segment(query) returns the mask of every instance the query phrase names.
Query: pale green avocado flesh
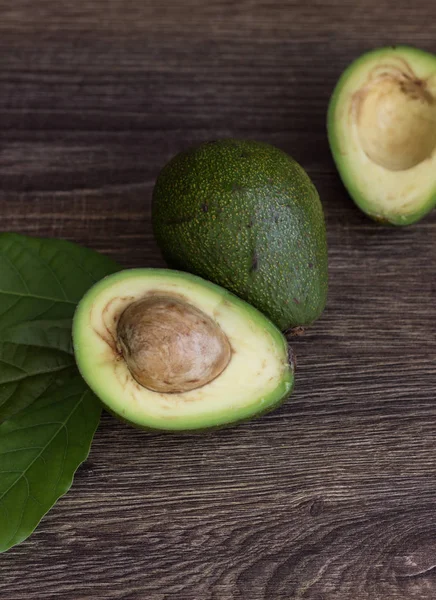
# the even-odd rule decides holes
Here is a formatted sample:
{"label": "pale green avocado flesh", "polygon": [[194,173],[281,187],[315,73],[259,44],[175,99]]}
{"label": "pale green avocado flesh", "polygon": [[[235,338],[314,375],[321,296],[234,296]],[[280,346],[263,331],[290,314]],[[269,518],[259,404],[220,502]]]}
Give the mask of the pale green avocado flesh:
{"label": "pale green avocado flesh", "polygon": [[[165,269],[133,269],[120,272],[105,278],[88,291],[77,308],[73,326],[73,337],[76,360],[83,378],[111,413],[138,427],[164,430],[185,431],[221,426],[250,418],[272,409],[292,393],[294,378],[294,371],[286,340],[277,328],[263,315],[254,308],[222,288],[193,275]],[[195,389],[176,393],[157,392],[140,385],[133,376],[119,349],[117,328],[120,319],[127,307],[139,300],[154,296],[173,297],[202,312],[224,333],[231,347],[231,358],[224,370],[213,380]]]}
{"label": "pale green avocado flesh", "polygon": [[328,115],[328,133],[332,153],[341,177],[352,198],[363,211],[375,220],[396,225],[407,225],[419,220],[433,208],[436,202],[436,56],[415,48],[403,46],[381,48],[365,54],[352,63],[342,75],[332,95]]}

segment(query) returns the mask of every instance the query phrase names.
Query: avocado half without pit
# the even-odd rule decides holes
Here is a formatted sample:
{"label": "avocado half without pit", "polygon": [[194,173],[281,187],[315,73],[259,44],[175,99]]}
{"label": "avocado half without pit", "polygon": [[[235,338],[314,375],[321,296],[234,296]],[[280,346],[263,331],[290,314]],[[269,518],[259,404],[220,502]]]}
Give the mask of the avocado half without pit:
{"label": "avocado half without pit", "polygon": [[105,278],[88,291],[77,308],[73,326],[73,337],[76,360],[83,377],[111,413],[138,427],[165,430],[194,430],[226,425],[269,411],[290,395],[293,387],[294,370],[286,339],[274,325],[256,309],[222,288],[193,275],[164,269],[131,269]]}
{"label": "avocado half without pit", "polygon": [[418,221],[436,205],[436,56],[414,48],[400,46],[384,48],[367,53],[351,64],[341,77],[332,96],[328,117],[328,134],[333,155],[344,184],[357,204],[363,211],[376,220],[397,225],[405,225]]}

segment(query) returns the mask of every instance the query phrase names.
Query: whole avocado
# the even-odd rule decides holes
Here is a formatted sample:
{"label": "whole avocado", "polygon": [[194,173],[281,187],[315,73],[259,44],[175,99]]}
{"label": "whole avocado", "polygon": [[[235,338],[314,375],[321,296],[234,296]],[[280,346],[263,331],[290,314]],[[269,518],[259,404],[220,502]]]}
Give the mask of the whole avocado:
{"label": "whole avocado", "polygon": [[224,139],[205,143],[178,154],[160,172],[154,189],[152,214],[154,234],[165,259],[171,267],[193,273],[225,287],[263,312],[282,330],[311,325],[322,313],[326,304],[328,284],[328,263],[325,225],[322,207],[315,187],[302,167],[284,152],[266,143],[233,139]]}

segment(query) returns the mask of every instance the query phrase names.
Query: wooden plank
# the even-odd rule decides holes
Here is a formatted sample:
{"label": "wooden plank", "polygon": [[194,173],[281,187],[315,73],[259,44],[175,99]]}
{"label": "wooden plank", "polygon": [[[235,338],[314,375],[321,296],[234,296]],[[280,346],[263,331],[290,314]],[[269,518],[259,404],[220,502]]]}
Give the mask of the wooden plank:
{"label": "wooden plank", "polygon": [[350,60],[366,49],[382,44],[411,43],[435,52],[433,23],[436,5],[400,0],[391,6],[372,0],[362,3],[326,0],[305,3],[266,0],[169,2],[124,0],[70,2],[49,0],[0,2],[0,230],[69,238],[111,255],[127,267],[164,265],[150,228],[151,193],[157,172],[172,155],[191,144],[218,137],[233,136],[269,141],[292,154],[308,171],[318,188],[325,208],[330,250],[330,296],[326,314],[304,337],[295,339],[298,367],[295,395],[278,411],[252,423],[200,436],[172,436],[138,432],[105,415],[88,462],[81,468],[74,485],[28,541],[0,557],[0,595],[3,600],[84,599],[145,600],[434,600],[436,593],[436,457],[435,453],[436,329],[435,309],[436,217],[432,215],[413,227],[401,230],[380,227],[358,212],[342,188],[330,157],[325,131],[326,106],[336,79]]}

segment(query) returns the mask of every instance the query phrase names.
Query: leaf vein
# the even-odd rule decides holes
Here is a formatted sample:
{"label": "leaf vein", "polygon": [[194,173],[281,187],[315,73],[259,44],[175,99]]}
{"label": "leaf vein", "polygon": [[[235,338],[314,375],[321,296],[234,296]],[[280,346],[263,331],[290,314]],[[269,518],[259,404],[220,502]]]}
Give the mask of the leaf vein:
{"label": "leaf vein", "polygon": [[[72,362],[67,364],[57,367],[50,369],[45,369],[37,371],[31,372],[32,373],[25,372],[25,375],[19,377],[11,378],[4,380],[0,380],[0,384],[12,383],[15,382],[22,381],[28,378],[37,376],[43,374],[57,373],[72,366],[74,363]],[[68,353],[67,356],[71,356]]]}
{"label": "leaf vein", "polygon": [[77,302],[62,299],[58,298],[54,298],[49,296],[43,296],[39,294],[30,293],[26,294],[20,293],[15,291],[11,291],[0,289],[0,294],[10,295],[19,297],[23,297],[35,299],[46,300],[51,301],[56,303],[69,304],[76,306]]}
{"label": "leaf vein", "polygon": [[0,452],[0,456],[2,456],[13,453],[18,452],[29,450],[39,449],[43,449],[43,447],[41,446],[30,446],[28,447],[16,448],[16,449]]}
{"label": "leaf vein", "polygon": [[39,261],[45,265],[52,274],[55,280],[58,284],[61,290],[65,300],[68,301],[65,290],[60,280],[53,269],[49,262],[42,257],[40,253],[34,253],[32,249],[27,246],[20,240],[15,240],[15,243],[22,247],[26,251],[31,253],[36,256]]}
{"label": "leaf vein", "polygon": [[[29,470],[38,459],[41,455],[52,443],[59,433],[63,429],[67,430],[66,425],[79,406],[82,402],[88,390],[85,390],[78,401],[74,406],[64,421],[44,423],[35,424],[35,425],[24,428],[19,429],[15,431],[21,431],[29,429],[33,427],[44,425],[48,425],[52,424],[60,426],[47,443],[43,446],[41,451],[30,463],[17,479],[10,485],[8,489],[3,492],[0,496],[1,501],[18,482]],[[67,447],[68,445],[68,436],[67,438]]]}
{"label": "leaf vein", "polygon": [[1,317],[3,318],[13,309],[14,309],[21,300],[21,298],[18,298],[9,306],[1,313]]}
{"label": "leaf vein", "polygon": [[[30,290],[27,283],[23,277],[22,273],[20,271],[17,266],[13,263],[9,256],[4,252],[0,251],[0,256],[4,257],[5,259],[16,273],[19,277],[24,287],[29,294]],[[10,245],[9,248],[11,247]]]}

